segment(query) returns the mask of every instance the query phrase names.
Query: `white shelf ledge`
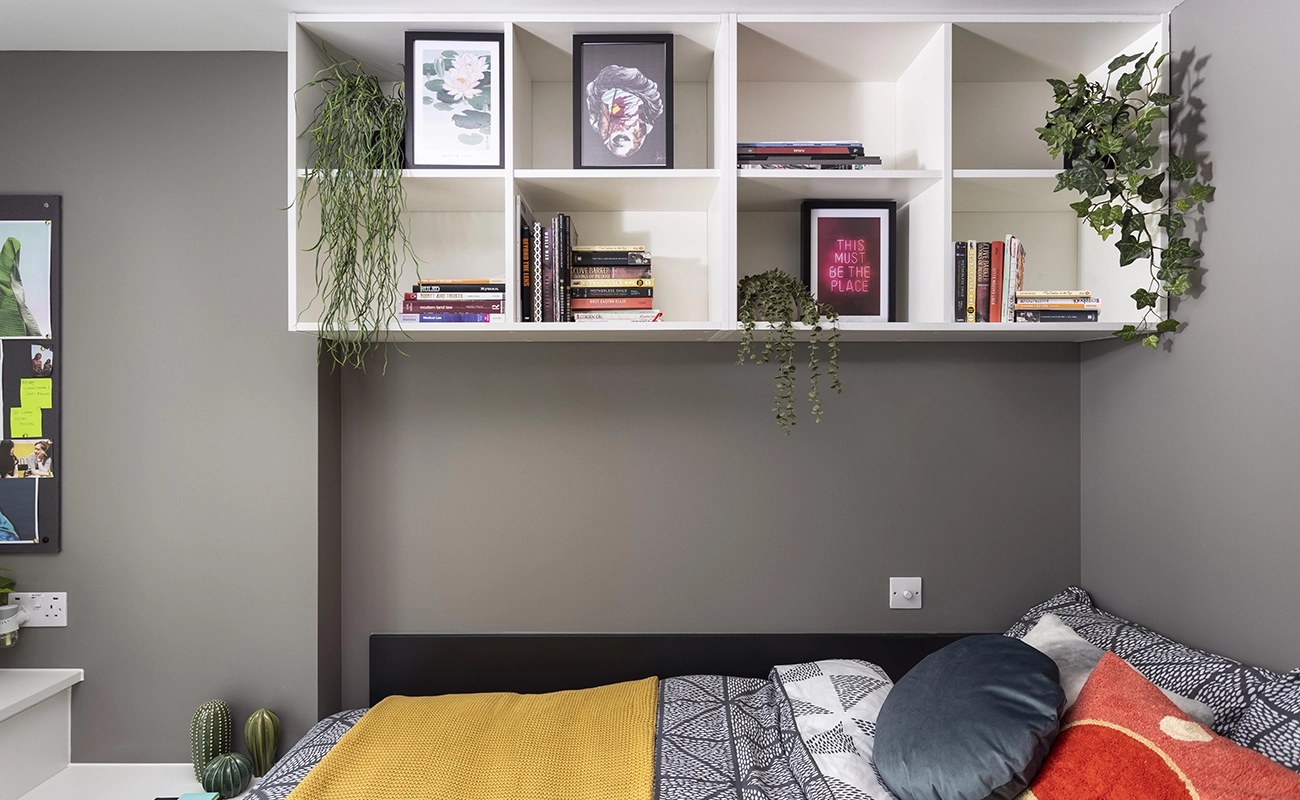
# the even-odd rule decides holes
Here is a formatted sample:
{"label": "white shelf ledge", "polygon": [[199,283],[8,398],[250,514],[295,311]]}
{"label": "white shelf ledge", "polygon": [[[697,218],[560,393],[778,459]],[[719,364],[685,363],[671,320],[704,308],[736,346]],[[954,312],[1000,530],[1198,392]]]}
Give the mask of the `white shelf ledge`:
{"label": "white shelf ledge", "polygon": [[0,721],[8,719],[35,705],[84,680],[84,671],[80,669],[2,669],[0,673]]}
{"label": "white shelf ledge", "polygon": [[1074,213],[1068,205],[1081,199],[1081,195],[1071,190],[1056,191],[1058,170],[964,170],[954,170],[953,193],[953,213],[974,212],[1031,212],[1055,212]]}
{"label": "white shelf ledge", "polygon": [[[431,212],[436,211],[465,212],[482,211],[501,212],[503,208],[506,171],[502,169],[403,169],[403,184],[407,194],[406,209],[411,212]],[[298,173],[299,185],[307,170],[299,169]]]}
{"label": "white shelf ledge", "polygon": [[656,170],[593,169],[589,170],[516,170],[514,174],[516,184],[535,212],[548,211],[578,212],[587,211],[708,211],[720,182],[721,173],[717,170],[692,170],[688,169]]}
{"label": "white shelf ledge", "polygon": [[737,170],[737,206],[739,211],[798,211],[802,202],[808,199],[893,199],[902,207],[941,181],[944,173],[936,170],[827,170],[823,171],[799,170],[742,170]]}

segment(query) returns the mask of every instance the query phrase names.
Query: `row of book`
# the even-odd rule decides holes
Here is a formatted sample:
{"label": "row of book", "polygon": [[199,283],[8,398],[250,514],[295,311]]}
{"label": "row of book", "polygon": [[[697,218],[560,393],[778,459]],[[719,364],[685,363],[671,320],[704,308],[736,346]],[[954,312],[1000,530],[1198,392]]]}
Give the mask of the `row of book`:
{"label": "row of book", "polygon": [[959,322],[1096,322],[1099,316],[1100,300],[1086,290],[1026,290],[1024,286],[1026,251],[1022,243],[1015,236],[1009,235],[1002,241],[959,241],[954,243],[954,319]]}
{"label": "row of book", "polygon": [[868,169],[880,169],[884,166],[881,157],[866,154],[864,143],[853,141],[768,141],[764,142],[740,142],[737,146],[737,160],[739,169],[853,170]]}
{"label": "row of book", "polygon": [[505,321],[505,283],[487,278],[449,279],[422,279],[403,296],[399,321],[403,323],[447,323],[451,322],[484,323]]}
{"label": "row of book", "polygon": [[520,227],[519,260],[520,292],[518,318],[523,322],[597,322],[602,321],[657,322],[662,320],[662,313],[654,307],[654,284],[651,255],[643,245],[576,245],[577,235],[570,216],[560,212],[546,226],[534,216],[522,198],[517,201]]}

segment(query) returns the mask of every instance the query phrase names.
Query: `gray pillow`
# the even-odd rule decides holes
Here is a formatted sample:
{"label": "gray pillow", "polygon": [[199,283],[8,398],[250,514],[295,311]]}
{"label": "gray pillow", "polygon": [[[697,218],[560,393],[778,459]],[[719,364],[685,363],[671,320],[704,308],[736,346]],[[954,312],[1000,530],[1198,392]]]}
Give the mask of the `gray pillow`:
{"label": "gray pillow", "polygon": [[969,636],[925,658],[899,681],[885,699],[876,721],[875,764],[886,786],[901,800],[1010,800],[1026,789],[1036,774],[1056,738],[1064,695],[1054,661],[1015,638],[995,636]]}
{"label": "gray pillow", "polygon": [[[1052,659],[1059,668],[1067,709],[1074,704],[1083,686],[1106,651],[1091,644],[1053,613],[1045,613],[1022,640]],[[1208,727],[1213,727],[1214,711],[1206,704],[1180,695],[1168,690],[1160,690],[1181,710],[1194,720]]]}

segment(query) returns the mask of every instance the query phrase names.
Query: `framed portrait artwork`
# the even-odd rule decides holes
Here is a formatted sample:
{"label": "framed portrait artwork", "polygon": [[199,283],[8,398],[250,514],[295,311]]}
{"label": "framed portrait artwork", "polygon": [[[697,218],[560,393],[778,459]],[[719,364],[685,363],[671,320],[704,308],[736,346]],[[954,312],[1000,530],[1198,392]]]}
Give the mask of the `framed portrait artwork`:
{"label": "framed portrait artwork", "polygon": [[673,165],[673,38],[670,34],[585,35],[574,35],[573,77],[574,99],[574,168],[652,168],[671,169]]}
{"label": "framed portrait artwork", "polygon": [[406,31],[406,103],[407,109],[405,151],[407,166],[411,168],[503,168],[505,163],[503,68],[504,33]]}
{"label": "framed portrait artwork", "polygon": [[888,200],[809,200],[802,203],[802,278],[818,301],[829,305],[839,313],[841,321],[895,321],[896,202]]}

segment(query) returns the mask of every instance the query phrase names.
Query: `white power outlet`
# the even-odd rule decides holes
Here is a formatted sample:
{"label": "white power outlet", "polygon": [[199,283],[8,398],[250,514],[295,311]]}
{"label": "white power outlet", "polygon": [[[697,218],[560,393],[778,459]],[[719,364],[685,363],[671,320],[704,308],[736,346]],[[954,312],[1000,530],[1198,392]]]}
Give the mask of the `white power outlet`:
{"label": "white power outlet", "polygon": [[25,607],[29,613],[29,619],[23,627],[67,627],[67,594],[63,592],[12,592],[8,603]]}
{"label": "white power outlet", "polygon": [[890,577],[890,609],[922,609],[921,586],[922,582],[921,577]]}

